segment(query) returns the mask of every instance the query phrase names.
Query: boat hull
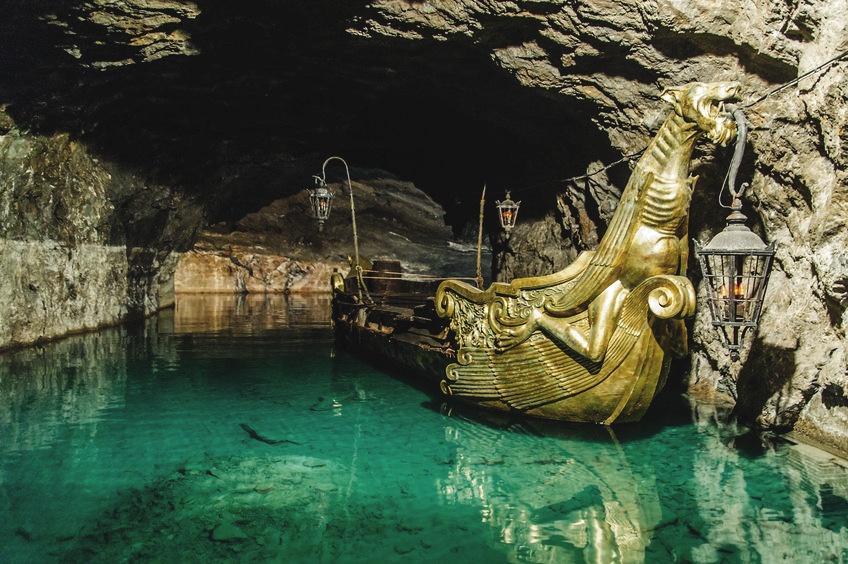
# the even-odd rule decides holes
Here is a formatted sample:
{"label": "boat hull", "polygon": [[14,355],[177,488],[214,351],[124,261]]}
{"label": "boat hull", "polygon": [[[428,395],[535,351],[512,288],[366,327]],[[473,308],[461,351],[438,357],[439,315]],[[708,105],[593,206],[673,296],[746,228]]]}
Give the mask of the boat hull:
{"label": "boat hull", "polygon": [[359,305],[361,313],[351,309],[352,316],[346,315],[335,317],[333,321],[337,342],[341,342],[351,351],[372,360],[389,363],[395,367],[411,372],[410,375],[436,386],[443,380],[447,366],[456,360],[455,354],[449,345],[437,339],[438,335],[397,330],[389,325],[380,326],[376,321],[364,322],[367,318],[386,317],[378,311]]}
{"label": "boat hull", "polygon": [[437,386],[444,378],[447,366],[456,361],[455,349],[447,320],[439,318],[435,312],[434,295],[439,282],[424,282],[404,280],[399,275],[400,263],[382,264],[376,261],[377,268],[388,268],[388,271],[370,270],[363,277],[351,276],[344,278],[338,273],[334,274],[331,283],[333,291],[332,318],[337,341],[343,344],[352,352],[370,359],[389,363],[406,371],[409,375]]}
{"label": "boat hull", "polygon": [[[593,360],[558,342],[546,331],[533,329],[527,338],[514,347],[498,347],[498,337],[519,325],[503,325],[504,312],[516,312],[514,317],[525,323],[533,318],[534,305],[552,294],[552,288],[571,283],[568,277],[554,280],[516,280],[510,285],[499,285],[484,291],[453,281],[443,282],[436,295],[437,314],[450,320],[457,344],[457,362],[447,366],[443,392],[458,399],[485,407],[549,419],[607,424],[639,420],[665,384],[673,352],[685,344],[685,327],[681,319],[694,313],[695,301],[694,288],[684,276],[659,275],[647,279],[624,298],[604,355]],[[588,332],[591,322],[587,308],[562,318],[562,326]]]}
{"label": "boat hull", "polygon": [[[695,297],[688,281],[679,277],[658,277],[630,295],[604,360],[594,362],[554,342],[538,331],[520,345],[505,351],[489,346],[474,346],[489,341],[478,328],[473,339],[460,339],[468,329],[457,322],[460,309],[470,317],[468,305],[477,298],[482,312],[489,308],[492,297],[469,286],[460,291],[471,296],[472,300],[458,292],[459,286],[453,281],[438,288],[435,299],[426,295],[426,288],[411,293],[408,285],[396,283],[393,288],[407,291],[380,294],[381,302],[360,300],[357,279],[334,276],[333,321],[337,339],[355,353],[400,368],[405,375],[439,388],[444,396],[459,403],[515,415],[561,421],[609,424],[640,420],[666,382],[678,316],[689,314]],[[653,312],[649,305],[660,292],[666,307]],[[586,324],[585,314],[578,314],[571,320],[576,324]],[[669,298],[669,286],[677,291]]]}

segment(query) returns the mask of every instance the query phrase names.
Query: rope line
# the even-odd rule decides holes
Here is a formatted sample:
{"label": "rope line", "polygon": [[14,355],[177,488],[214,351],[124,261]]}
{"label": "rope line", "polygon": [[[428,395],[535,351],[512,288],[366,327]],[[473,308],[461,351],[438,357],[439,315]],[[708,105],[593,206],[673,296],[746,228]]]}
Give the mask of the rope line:
{"label": "rope line", "polygon": [[456,280],[462,280],[473,281],[477,278],[469,277],[444,277],[424,275],[420,275],[408,273],[403,273],[381,272],[381,274],[397,274],[400,276],[374,276],[366,274],[363,274],[362,278],[369,280],[388,280],[401,281],[420,282],[433,281]]}
{"label": "rope line", "polygon": [[639,151],[625,156],[592,172],[564,179],[560,181],[566,183],[590,178],[624,162],[631,160],[643,154],[645,149]]}
{"label": "rope line", "polygon": [[[848,49],[823,63],[797,77],[780,85],[754,101],[738,106],[741,108],[746,109],[754,106],[762,102],[771,96],[830,66],[840,60],[848,57]],[[590,178],[624,162],[627,162],[642,155],[647,147],[646,148],[632,154],[626,155],[621,158],[594,171],[576,176],[563,179],[556,181],[540,182],[533,184],[536,186],[553,182],[569,183]],[[527,192],[527,188],[513,189],[510,192]]]}
{"label": "rope line", "polygon": [[805,73],[775,88],[756,100],[740,107],[746,109],[758,104],[774,94],[783,90],[784,89],[797,83],[811,75],[821,70],[848,56],[848,49],[840,54],[834,57]]}

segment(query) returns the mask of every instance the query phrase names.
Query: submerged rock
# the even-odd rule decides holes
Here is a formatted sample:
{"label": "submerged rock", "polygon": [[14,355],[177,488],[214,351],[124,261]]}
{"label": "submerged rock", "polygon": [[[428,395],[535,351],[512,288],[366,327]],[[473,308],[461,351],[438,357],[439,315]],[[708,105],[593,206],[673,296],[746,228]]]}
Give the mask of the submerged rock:
{"label": "submerged rock", "polygon": [[232,522],[225,521],[214,527],[210,533],[211,540],[218,542],[235,542],[245,540],[249,538],[242,529]]}

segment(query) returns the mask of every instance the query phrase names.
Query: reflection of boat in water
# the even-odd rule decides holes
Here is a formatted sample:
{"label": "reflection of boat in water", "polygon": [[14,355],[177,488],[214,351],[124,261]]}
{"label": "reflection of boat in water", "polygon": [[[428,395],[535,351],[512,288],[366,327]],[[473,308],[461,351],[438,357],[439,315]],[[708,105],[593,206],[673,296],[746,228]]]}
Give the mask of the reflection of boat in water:
{"label": "reflection of boat in water", "polygon": [[533,562],[643,562],[652,536],[648,533],[661,521],[661,508],[654,477],[647,468],[633,469],[610,427],[558,428],[557,436],[563,439],[553,441],[531,421],[505,422],[506,428],[484,424],[453,413],[446,427],[446,441],[456,449],[452,467],[437,484],[447,504],[480,504],[482,521],[491,526],[493,543],[512,546],[512,561]]}
{"label": "reflection of boat in water", "polygon": [[686,354],[687,336],[682,319],[695,313],[695,290],[687,278],[689,205],[695,181],[688,172],[695,141],[704,133],[715,142],[725,144],[737,134],[733,117],[725,112],[722,104],[740,91],[737,83],[693,83],[666,91],[662,97],[675,107],[633,171],[615,214],[597,250],[582,253],[575,262],[556,274],[497,283],[483,290],[457,280],[444,280],[433,293],[433,281],[409,280],[400,275],[399,266],[362,271],[358,265],[347,279],[334,274],[334,321],[340,336],[357,347],[437,378],[445,395],[486,408],[556,420],[602,423],[639,420],[664,385],[672,356]]}

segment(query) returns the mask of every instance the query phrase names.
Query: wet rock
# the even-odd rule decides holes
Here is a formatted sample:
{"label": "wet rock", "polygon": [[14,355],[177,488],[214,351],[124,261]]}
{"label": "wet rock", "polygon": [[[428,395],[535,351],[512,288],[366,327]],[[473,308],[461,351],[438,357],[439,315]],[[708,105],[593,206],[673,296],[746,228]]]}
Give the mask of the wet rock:
{"label": "wet rock", "polygon": [[[51,136],[31,135],[12,130],[0,136],[0,306],[0,348],[24,345],[82,330],[114,325],[132,315],[148,315],[173,302],[173,271],[176,261],[175,245],[183,237],[191,237],[190,232],[172,225],[196,216],[190,205],[176,204],[175,210],[162,212],[147,205],[150,196],[174,198],[169,187],[148,185],[142,192],[137,176],[115,173],[113,168],[94,156],[85,145],[64,134]],[[140,229],[156,215],[156,230]],[[183,234],[176,237],[172,229]]]}
{"label": "wet rock", "polygon": [[243,530],[233,523],[228,521],[224,521],[213,528],[210,534],[211,540],[218,542],[236,542],[245,540],[249,538],[244,532]]}
{"label": "wet rock", "polygon": [[282,536],[279,530],[273,527],[267,527],[257,539],[257,542],[261,545],[273,547],[278,546],[282,543]]}
{"label": "wet rock", "polygon": [[394,548],[394,552],[400,555],[405,555],[410,553],[416,550],[420,546],[415,542],[411,540],[409,541],[395,543],[393,547]]}

